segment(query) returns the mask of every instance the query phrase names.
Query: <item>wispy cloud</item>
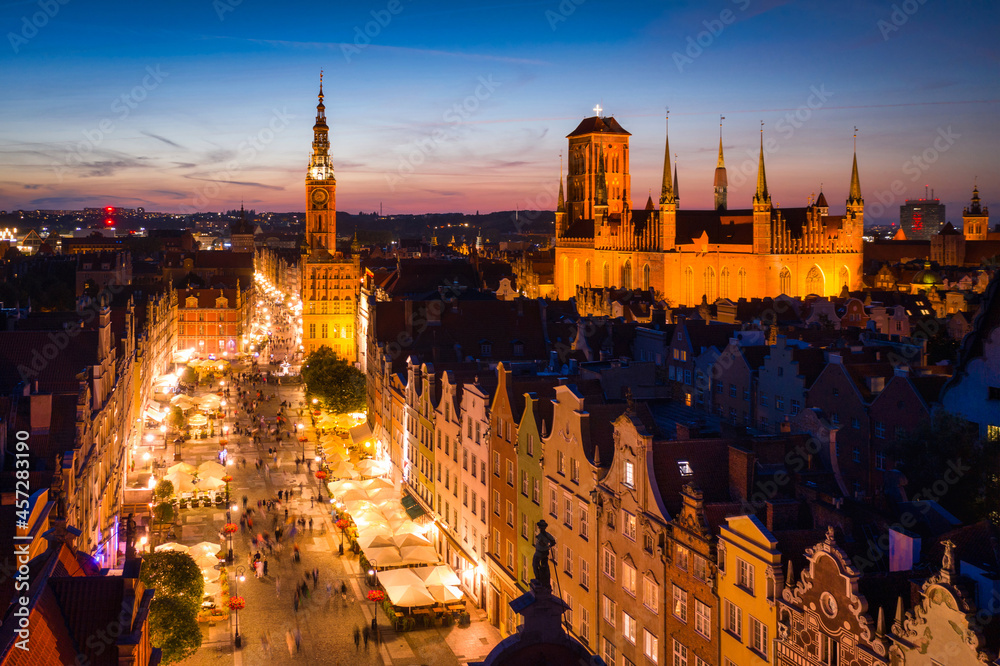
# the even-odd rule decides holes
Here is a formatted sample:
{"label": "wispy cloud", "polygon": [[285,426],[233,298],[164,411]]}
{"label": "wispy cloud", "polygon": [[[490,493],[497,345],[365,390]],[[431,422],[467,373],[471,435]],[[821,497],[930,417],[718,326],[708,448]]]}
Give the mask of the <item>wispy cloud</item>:
{"label": "wispy cloud", "polygon": [[144,130],[140,130],[141,134],[159,141],[169,146],[181,149],[184,149],[184,147],[177,143],[159,135]]}

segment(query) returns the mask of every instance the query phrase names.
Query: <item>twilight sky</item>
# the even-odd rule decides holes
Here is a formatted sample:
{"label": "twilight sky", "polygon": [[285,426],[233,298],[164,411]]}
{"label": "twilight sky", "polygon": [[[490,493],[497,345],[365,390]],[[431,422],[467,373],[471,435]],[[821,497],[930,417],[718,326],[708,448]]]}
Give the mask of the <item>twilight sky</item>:
{"label": "twilight sky", "polygon": [[326,100],[339,209],[351,211],[442,212],[554,207],[563,139],[598,104],[630,131],[634,206],[657,190],[662,166],[665,106],[670,108],[671,151],[677,153],[681,206],[710,207],[721,113],[730,179],[730,207],[749,207],[754,185],[760,122],[764,120],[769,188],[776,203],[800,207],[822,185],[835,213],[842,212],[849,182],[853,127],[857,125],[859,165],[867,219],[898,220],[898,206],[905,198],[922,196],[927,183],[948,206],[948,219],[958,222],[976,176],[985,203],[1000,200],[1000,123],[1000,49],[996,41],[1000,2],[911,0],[897,2],[746,0],[640,2],[629,0],[303,2],[299,0],[155,0],[147,2],[96,0],[0,0],[0,91],[0,209],[64,209],[109,205],[175,212],[246,207],[274,211],[304,210],[304,184],[320,69],[326,70]]}

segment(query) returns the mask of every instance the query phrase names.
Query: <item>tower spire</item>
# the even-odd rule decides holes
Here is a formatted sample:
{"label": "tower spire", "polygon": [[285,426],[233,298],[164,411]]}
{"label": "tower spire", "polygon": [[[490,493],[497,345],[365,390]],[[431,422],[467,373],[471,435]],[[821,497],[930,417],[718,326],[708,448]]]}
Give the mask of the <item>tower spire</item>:
{"label": "tower spire", "polygon": [[329,156],[329,140],[328,135],[329,129],[326,121],[323,88],[323,73],[321,69],[316,118],[314,128],[313,153],[310,160],[309,176],[313,179],[322,180],[331,177],[333,171]]}
{"label": "tower spire", "polygon": [[668,203],[673,203],[675,195],[673,188],[673,182],[671,176],[671,172],[669,142],[669,110],[667,107],[666,114],[666,124],[667,134],[666,132],[663,174],[660,201],[661,204]]}
{"label": "tower spire", "polygon": [[763,134],[764,122],[761,120],[760,139],[760,147],[757,186],[754,199],[755,203],[770,203],[770,197],[767,189],[763,146]]}
{"label": "tower spire", "polygon": [[678,172],[677,169],[677,155],[675,152],[674,157],[674,162],[673,185],[673,194],[674,200],[676,203],[679,199]]}
{"label": "tower spire", "polygon": [[565,202],[563,180],[563,157],[561,152],[560,155],[560,177],[557,211],[561,212],[565,212]]}
{"label": "tower spire", "polygon": [[854,152],[850,188],[849,192],[848,203],[862,203],[863,201],[861,193],[857,162],[856,149],[857,127],[854,127]]}
{"label": "tower spire", "polygon": [[727,207],[727,200],[728,178],[724,161],[722,131],[722,121],[726,118],[720,115],[720,129],[718,159],[714,182],[715,204],[716,210],[725,210]]}

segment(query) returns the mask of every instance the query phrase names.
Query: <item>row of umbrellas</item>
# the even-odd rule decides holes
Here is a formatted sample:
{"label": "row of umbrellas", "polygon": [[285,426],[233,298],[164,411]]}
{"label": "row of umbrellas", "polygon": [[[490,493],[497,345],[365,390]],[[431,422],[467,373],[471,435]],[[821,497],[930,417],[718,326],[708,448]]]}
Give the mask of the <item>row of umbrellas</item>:
{"label": "row of umbrellas", "polygon": [[192,492],[199,490],[217,490],[227,485],[222,479],[227,473],[225,467],[213,459],[202,463],[196,467],[188,463],[182,462],[170,466],[164,478],[172,483],[176,494]]}
{"label": "row of umbrellas", "polygon": [[378,572],[378,581],[385,590],[392,604],[399,607],[416,607],[457,602],[463,598],[463,593],[460,588],[460,580],[453,570],[445,565],[419,567],[398,569]]}
{"label": "row of umbrellas", "polygon": [[171,405],[179,407],[184,411],[197,407],[212,411],[217,410],[221,404],[221,398],[212,392],[198,397],[191,397],[185,394],[179,394],[172,397],[170,401]]}

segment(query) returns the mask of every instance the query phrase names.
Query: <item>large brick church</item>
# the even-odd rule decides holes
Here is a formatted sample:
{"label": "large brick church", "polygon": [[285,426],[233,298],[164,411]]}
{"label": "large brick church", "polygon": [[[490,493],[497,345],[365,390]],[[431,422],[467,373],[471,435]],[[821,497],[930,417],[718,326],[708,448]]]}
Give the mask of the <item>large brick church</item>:
{"label": "large brick church", "polygon": [[823,192],[805,208],[779,208],[773,205],[767,187],[762,136],[756,189],[751,208],[729,209],[727,199],[728,184],[720,135],[718,164],[715,173],[715,207],[706,211],[680,209],[676,169],[671,169],[669,143],[666,139],[661,193],[658,208],[650,197],[644,209],[635,210],[630,206],[629,133],[612,117],[586,117],[569,136],[568,173],[564,189],[561,181],[556,221],[555,278],[559,299],[575,296],[577,286],[653,290],[671,305],[696,305],[702,301],[777,296],[838,295],[846,284],[852,291],[860,286],[864,208],[855,154],[845,215],[831,215]]}

